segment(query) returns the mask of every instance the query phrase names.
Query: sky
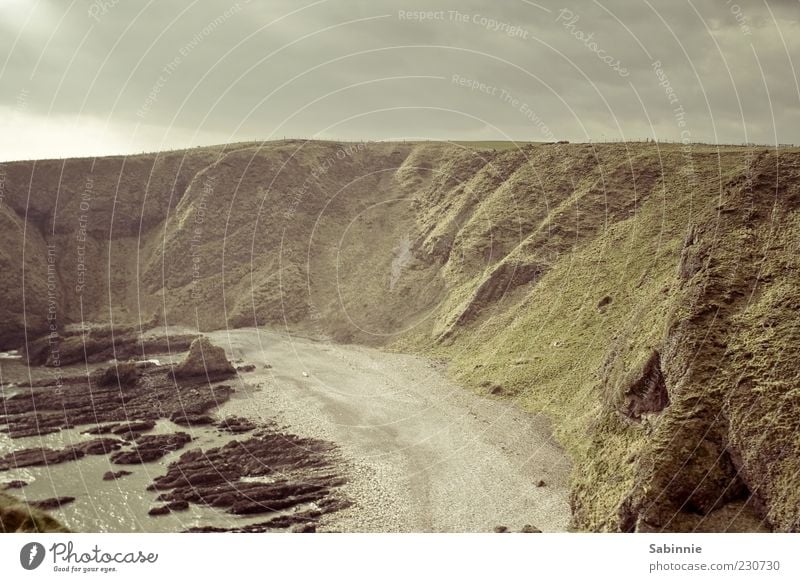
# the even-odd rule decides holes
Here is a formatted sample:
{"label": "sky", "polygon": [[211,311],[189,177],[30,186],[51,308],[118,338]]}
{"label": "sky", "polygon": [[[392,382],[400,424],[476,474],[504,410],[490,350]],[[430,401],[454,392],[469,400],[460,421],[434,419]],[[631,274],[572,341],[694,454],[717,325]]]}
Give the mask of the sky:
{"label": "sky", "polygon": [[135,153],[241,141],[298,138],[357,140],[441,140],[596,141],[649,139],[715,143],[800,144],[800,0],[428,0],[0,0],[0,161]]}

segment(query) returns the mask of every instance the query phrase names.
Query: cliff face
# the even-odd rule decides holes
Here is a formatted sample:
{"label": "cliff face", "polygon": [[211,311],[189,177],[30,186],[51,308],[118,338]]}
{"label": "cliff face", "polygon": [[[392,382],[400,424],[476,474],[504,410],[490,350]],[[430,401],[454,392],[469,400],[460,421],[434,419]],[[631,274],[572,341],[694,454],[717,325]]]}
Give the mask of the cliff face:
{"label": "cliff face", "polygon": [[8,348],[47,331],[48,323],[100,322],[181,324],[202,329],[257,325],[283,326],[339,341],[386,345],[446,357],[460,381],[552,416],[559,438],[575,461],[573,504],[576,527],[591,530],[796,530],[800,528],[800,384],[794,357],[799,340],[798,233],[800,229],[800,150],[642,144],[541,144],[503,152],[444,144],[354,144],[282,142],[239,145],[137,157],[6,164],[0,221],[3,311],[0,343]]}

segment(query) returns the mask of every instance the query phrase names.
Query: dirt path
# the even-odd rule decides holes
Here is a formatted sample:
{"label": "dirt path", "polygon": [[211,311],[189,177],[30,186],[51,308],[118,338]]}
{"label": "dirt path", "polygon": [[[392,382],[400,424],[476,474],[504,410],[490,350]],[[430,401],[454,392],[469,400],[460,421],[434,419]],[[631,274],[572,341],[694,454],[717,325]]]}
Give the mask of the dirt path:
{"label": "dirt path", "polygon": [[[552,439],[546,420],[526,413],[509,404],[477,396],[450,382],[433,363],[420,358],[359,347],[326,344],[251,328],[210,333],[215,344],[224,346],[231,356],[257,364],[257,371],[243,375],[248,383],[262,386],[254,390],[241,387],[238,396],[224,406],[224,411],[257,419],[277,418],[298,434],[328,439],[339,444],[349,465],[350,482],[345,491],[356,504],[327,521],[325,529],[343,531],[490,531],[499,524],[517,531],[527,523],[546,531],[564,531],[569,524],[568,485],[569,461]],[[537,487],[539,479],[547,485]]]}

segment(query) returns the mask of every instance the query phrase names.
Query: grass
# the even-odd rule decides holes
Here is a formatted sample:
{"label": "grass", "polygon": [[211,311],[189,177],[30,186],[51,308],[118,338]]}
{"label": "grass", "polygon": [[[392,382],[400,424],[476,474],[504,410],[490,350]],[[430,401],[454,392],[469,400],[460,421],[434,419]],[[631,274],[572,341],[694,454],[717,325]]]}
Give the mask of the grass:
{"label": "grass", "polygon": [[13,496],[0,492],[0,533],[55,533],[70,532],[62,525],[58,521],[41,511],[33,508]]}

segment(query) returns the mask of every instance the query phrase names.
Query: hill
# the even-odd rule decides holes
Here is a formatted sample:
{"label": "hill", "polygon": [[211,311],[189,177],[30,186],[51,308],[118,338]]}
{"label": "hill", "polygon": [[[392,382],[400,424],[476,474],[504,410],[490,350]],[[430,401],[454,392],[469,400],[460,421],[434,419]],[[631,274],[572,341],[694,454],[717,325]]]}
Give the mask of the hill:
{"label": "hill", "polygon": [[0,218],[2,289],[0,348],[17,348],[25,341],[82,321],[126,326],[181,325],[202,330],[265,325],[339,342],[363,343],[446,358],[459,381],[494,398],[514,399],[523,407],[547,413],[575,464],[572,506],[577,529],[611,531],[800,529],[800,393],[794,353],[799,341],[798,238],[800,227],[800,152],[797,148],[729,147],[670,144],[525,144],[519,149],[486,144],[412,143],[348,143],[287,141],[234,145],[129,157],[4,163]]}

